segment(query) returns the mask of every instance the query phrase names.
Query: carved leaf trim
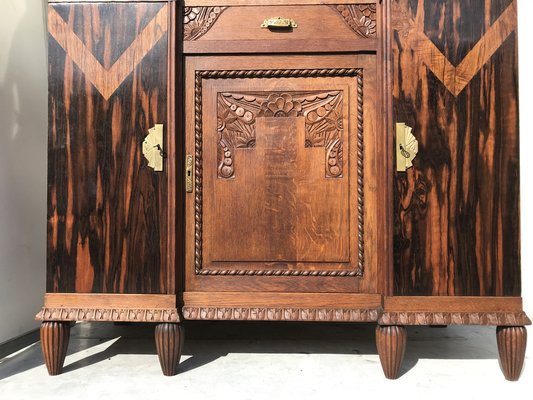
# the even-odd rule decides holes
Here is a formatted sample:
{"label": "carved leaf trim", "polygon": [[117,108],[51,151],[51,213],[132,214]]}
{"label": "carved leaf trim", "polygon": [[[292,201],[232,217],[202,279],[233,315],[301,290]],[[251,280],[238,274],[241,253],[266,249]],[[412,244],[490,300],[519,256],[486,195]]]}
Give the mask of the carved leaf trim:
{"label": "carved leaf trim", "polygon": [[133,322],[179,322],[180,318],[177,309],[147,309],[139,308],[137,309],[127,308],[52,308],[43,307],[35,318],[42,321],[110,321]]}
{"label": "carved leaf trim", "polygon": [[379,323],[385,325],[477,325],[500,326],[512,326],[531,325],[531,322],[524,312],[508,313],[510,312],[414,312],[385,312],[379,319]]}
{"label": "carved leaf trim", "polygon": [[334,308],[303,308],[281,307],[183,307],[183,315],[185,319],[194,320],[239,320],[262,321],[314,321],[337,322],[374,322],[378,320],[381,310],[379,309],[356,309]]}

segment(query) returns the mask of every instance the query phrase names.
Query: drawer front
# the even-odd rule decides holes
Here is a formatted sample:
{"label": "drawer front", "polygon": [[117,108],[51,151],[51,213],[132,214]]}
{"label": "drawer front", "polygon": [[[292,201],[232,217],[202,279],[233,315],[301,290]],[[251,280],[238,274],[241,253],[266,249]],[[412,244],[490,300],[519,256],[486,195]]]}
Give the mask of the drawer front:
{"label": "drawer front", "polygon": [[[197,52],[282,51],[292,52],[313,51],[334,51],[351,50],[354,45],[372,47],[378,36],[378,8],[375,3],[366,3],[362,4],[287,6],[247,6],[185,7],[183,16],[184,46],[185,52]],[[287,27],[273,27],[272,20],[278,17],[293,22]]]}

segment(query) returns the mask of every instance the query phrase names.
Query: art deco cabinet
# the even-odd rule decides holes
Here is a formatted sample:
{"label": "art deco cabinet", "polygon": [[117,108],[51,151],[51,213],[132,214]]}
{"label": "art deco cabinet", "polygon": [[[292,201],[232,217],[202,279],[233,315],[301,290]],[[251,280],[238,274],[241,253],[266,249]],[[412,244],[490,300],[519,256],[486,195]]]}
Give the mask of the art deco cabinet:
{"label": "art deco cabinet", "polygon": [[520,274],[517,48],[516,0],[273,0],[229,0],[53,2],[48,5],[49,53],[49,125],[47,290],[40,314],[43,353],[50,374],[59,374],[65,357],[71,321],[155,322],[156,347],[164,374],[175,375],[183,343],[183,320],[324,321],[376,323],[377,348],[386,377],[397,378],[407,341],[405,325],[495,325],[501,362],[506,379],[518,380],[524,359],[528,319],[522,309]]}

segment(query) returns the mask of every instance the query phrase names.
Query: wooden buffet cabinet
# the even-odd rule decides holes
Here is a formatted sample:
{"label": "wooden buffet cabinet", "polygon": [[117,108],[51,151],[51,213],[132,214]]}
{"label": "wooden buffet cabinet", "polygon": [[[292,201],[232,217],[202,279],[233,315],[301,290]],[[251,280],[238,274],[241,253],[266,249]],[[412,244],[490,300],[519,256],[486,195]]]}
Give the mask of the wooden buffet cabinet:
{"label": "wooden buffet cabinet", "polygon": [[109,321],[154,322],[157,352],[165,375],[176,375],[182,345],[184,320],[234,320],[376,322],[377,348],[386,377],[397,378],[405,349],[407,325],[495,325],[502,368],[507,379],[517,380],[525,355],[527,318],[522,309],[520,274],[518,120],[516,0],[285,0],[224,0],[85,2],[49,1],[49,129],[47,290],[40,314],[43,353],[50,375],[62,372],[71,321]]}

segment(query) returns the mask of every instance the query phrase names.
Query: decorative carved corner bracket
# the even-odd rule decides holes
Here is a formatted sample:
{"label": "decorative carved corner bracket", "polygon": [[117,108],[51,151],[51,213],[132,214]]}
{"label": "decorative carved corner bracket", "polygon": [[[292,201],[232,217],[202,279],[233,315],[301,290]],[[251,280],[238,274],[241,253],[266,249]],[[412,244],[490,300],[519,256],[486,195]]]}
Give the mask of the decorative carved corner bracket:
{"label": "decorative carved corner bracket", "polygon": [[352,4],[348,5],[331,5],[330,7],[340,14],[347,25],[360,36],[364,38],[375,38],[377,34],[376,4]]}
{"label": "decorative carved corner bracket", "polygon": [[187,41],[196,40],[208,32],[220,16],[228,7],[217,7],[184,7],[183,23],[184,29],[183,40]]}

